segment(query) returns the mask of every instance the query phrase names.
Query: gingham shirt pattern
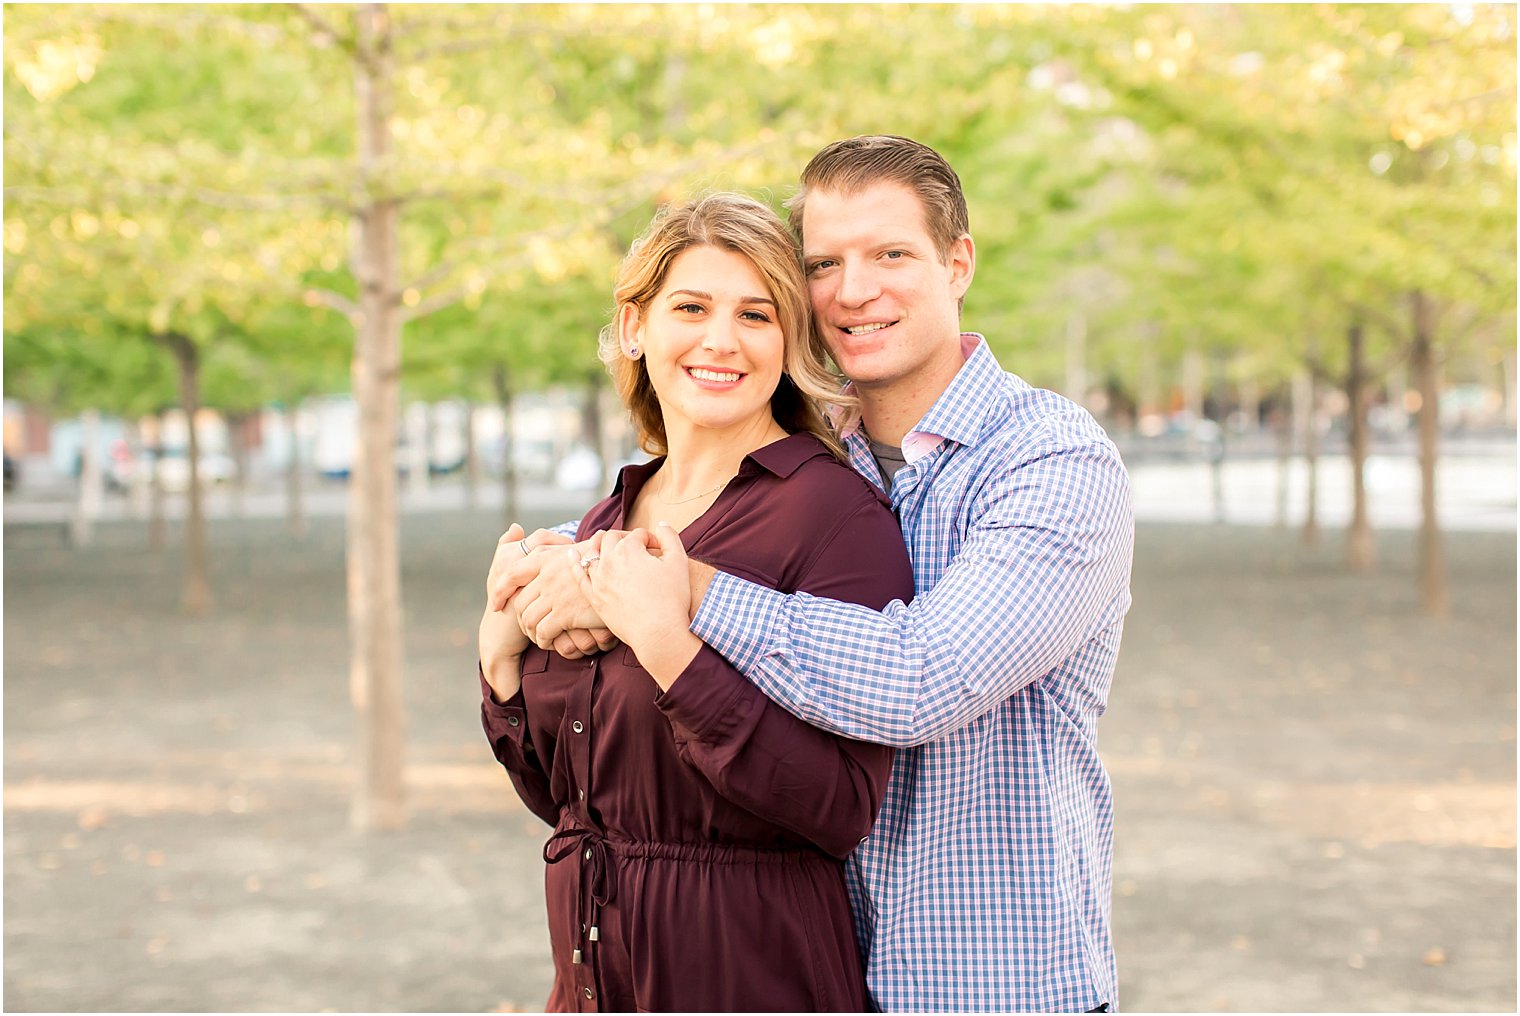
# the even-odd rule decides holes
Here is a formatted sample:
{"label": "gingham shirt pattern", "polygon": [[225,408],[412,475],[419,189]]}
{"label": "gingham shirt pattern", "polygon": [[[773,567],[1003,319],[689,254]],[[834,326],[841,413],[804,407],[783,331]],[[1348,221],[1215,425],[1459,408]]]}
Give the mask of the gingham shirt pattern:
{"label": "gingham shirt pattern", "polygon": [[[894,600],[883,613],[802,594],[787,596],[720,571],[706,593],[692,629],[790,712],[838,734],[900,747],[877,824],[847,866],[849,886],[873,1000],[884,1011],[1082,1011],[1118,1000],[1110,921],[1113,814],[1110,786],[1096,747],[1096,722],[1105,708],[1128,606],[1133,527],[1128,478],[1115,447],[1086,410],[1003,371],[980,335],[963,336],[969,356],[950,386],[903,442],[908,464],[898,472],[890,492],[915,569],[916,597],[910,606]],[[865,435],[846,427],[846,445],[855,469],[881,485]]]}

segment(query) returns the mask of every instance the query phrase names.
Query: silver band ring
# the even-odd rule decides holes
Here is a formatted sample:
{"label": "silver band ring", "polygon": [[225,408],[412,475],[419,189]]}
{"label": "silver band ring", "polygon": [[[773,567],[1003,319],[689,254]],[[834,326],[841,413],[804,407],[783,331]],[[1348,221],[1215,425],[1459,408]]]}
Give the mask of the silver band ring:
{"label": "silver band ring", "polygon": [[530,556],[530,552],[528,548],[526,538],[519,542],[519,546],[525,557]]}

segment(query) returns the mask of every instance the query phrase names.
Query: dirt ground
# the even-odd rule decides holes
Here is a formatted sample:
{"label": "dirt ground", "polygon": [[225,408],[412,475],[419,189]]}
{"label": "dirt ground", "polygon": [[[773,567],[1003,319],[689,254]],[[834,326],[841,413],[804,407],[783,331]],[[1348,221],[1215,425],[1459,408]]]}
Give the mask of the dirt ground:
{"label": "dirt ground", "polygon": [[[347,691],[342,520],[319,517],[306,539],[292,540],[275,519],[213,522],[217,613],[194,621],[177,612],[179,555],[149,551],[141,524],[108,523],[89,552],[65,549],[49,529],[6,526],[4,558],[4,1007],[11,1011],[504,1011],[540,1009],[551,979],[541,891],[543,825],[520,807],[479,733],[473,641],[484,568],[499,529],[493,514],[411,514],[403,522],[409,777],[413,818],[406,832],[362,836],[347,827],[354,738]],[[1416,610],[1412,533],[1385,533],[1376,575],[1347,575],[1334,534],[1313,552],[1273,529],[1143,524],[1139,531],[1132,611],[1102,739],[1118,806],[1114,911],[1124,1009],[1132,1011],[1514,1011],[1516,1004],[1516,545],[1515,534],[1451,534],[1454,617],[1430,621]]]}

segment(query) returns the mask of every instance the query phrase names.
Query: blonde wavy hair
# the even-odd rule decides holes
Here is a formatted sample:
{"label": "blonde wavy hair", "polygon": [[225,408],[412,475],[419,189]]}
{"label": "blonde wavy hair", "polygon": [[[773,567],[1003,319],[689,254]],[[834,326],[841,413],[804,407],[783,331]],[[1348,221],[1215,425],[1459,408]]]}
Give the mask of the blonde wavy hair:
{"label": "blonde wavy hair", "polygon": [[749,260],[764,281],[776,306],[784,341],[783,372],[770,404],[775,421],[789,433],[807,432],[816,436],[842,461],[844,450],[825,419],[826,406],[848,404],[841,394],[841,378],[830,370],[827,351],[813,327],[799,254],[788,228],[768,206],[744,195],[717,192],[681,205],[662,208],[622,261],[615,282],[612,322],[601,330],[599,352],[638,431],[640,446],[653,456],[668,452],[663,414],[644,359],[629,359],[620,345],[617,323],[625,305],[633,304],[642,316],[665,283],[674,260],[688,249],[707,246],[736,253]]}

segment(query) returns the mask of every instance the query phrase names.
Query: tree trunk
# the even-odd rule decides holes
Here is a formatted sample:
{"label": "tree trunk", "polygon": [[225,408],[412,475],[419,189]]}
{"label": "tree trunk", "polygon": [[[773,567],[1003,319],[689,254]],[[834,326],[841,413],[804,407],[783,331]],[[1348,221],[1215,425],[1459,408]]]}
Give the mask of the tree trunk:
{"label": "tree trunk", "polygon": [[167,530],[164,491],[159,470],[159,463],[162,457],[166,413],[159,413],[155,419],[155,436],[153,442],[145,449],[146,457],[147,482],[149,491],[149,542],[151,549],[160,550],[167,546]]}
{"label": "tree trunk", "polygon": [[1434,351],[1433,316],[1429,299],[1423,292],[1416,290],[1410,294],[1413,338],[1410,361],[1420,399],[1417,419],[1421,484],[1421,524],[1419,538],[1419,566],[1423,606],[1427,613],[1437,616],[1449,614],[1449,590],[1442,535],[1437,514],[1436,490],[1439,430],[1439,368]]}
{"label": "tree trunk", "polygon": [[467,402],[465,406],[464,419],[464,443],[465,447],[464,472],[465,500],[467,509],[473,510],[478,507],[479,468],[479,459],[476,448],[476,428],[475,423],[476,407],[473,402]]}
{"label": "tree trunk", "polygon": [[131,445],[139,459],[132,462],[132,467],[127,480],[127,494],[130,511],[133,518],[144,519],[148,517],[150,506],[149,501],[151,469],[143,468],[140,464],[141,457],[146,455],[150,442],[148,436],[147,417],[140,417],[133,423],[133,437]]}
{"label": "tree trunk", "polygon": [[1319,530],[1317,513],[1318,475],[1318,381],[1311,371],[1303,370],[1294,379],[1295,414],[1299,419],[1296,429],[1302,437],[1306,474],[1304,522],[1301,531],[1302,542],[1309,547],[1318,544]]}
{"label": "tree trunk", "polygon": [[1211,490],[1214,507],[1214,523],[1223,525],[1227,520],[1227,514],[1223,478],[1226,450],[1226,440],[1222,427],[1216,443],[1210,451]]}
{"label": "tree trunk", "polygon": [[244,412],[228,413],[227,422],[230,450],[234,464],[234,477],[232,491],[233,509],[238,517],[247,517],[247,491],[249,482],[250,458],[247,428],[250,415]]}
{"label": "tree trunk", "polygon": [[1259,384],[1254,380],[1248,378],[1239,382],[1239,415],[1242,421],[1241,434],[1254,437],[1261,429],[1261,396]]}
{"label": "tree trunk", "polygon": [[355,62],[358,115],[359,186],[364,202],[356,213],[358,234],[354,255],[360,313],[352,369],[352,385],[360,419],[350,487],[347,572],[351,645],[351,691],[358,727],[358,774],[350,821],[359,830],[399,828],[407,822],[404,786],[400,580],[393,443],[397,424],[400,356],[398,201],[384,193],[383,176],[388,155],[392,76],[391,30],[385,5],[367,4],[355,10],[360,56]]}
{"label": "tree trunk", "polygon": [[1182,369],[1182,389],[1183,407],[1188,412],[1190,421],[1195,423],[1203,418],[1203,405],[1205,362],[1202,354],[1190,340],[1183,354]]}
{"label": "tree trunk", "polygon": [[1406,402],[1406,398],[1409,387],[1408,368],[1403,364],[1396,363],[1390,369],[1389,374],[1383,386],[1385,405],[1384,419],[1388,427],[1401,436],[1407,433],[1410,428],[1410,417]]}
{"label": "tree trunk", "polygon": [[1211,386],[1214,392],[1215,411],[1218,418],[1214,441],[1208,449],[1211,471],[1211,483],[1214,506],[1214,520],[1217,525],[1227,522],[1227,515],[1223,479],[1223,473],[1229,439],[1229,415],[1227,409],[1227,375],[1223,358],[1217,353],[1213,363],[1214,378]]}
{"label": "tree trunk", "polygon": [[1271,428],[1275,438],[1277,483],[1276,487],[1274,527],[1280,530],[1288,525],[1289,497],[1293,447],[1294,419],[1292,408],[1282,404],[1281,398],[1274,398],[1269,417]]}
{"label": "tree trunk", "polygon": [[1190,345],[1183,352],[1183,407],[1194,422],[1204,418],[1204,355]]}
{"label": "tree trunk", "polygon": [[212,604],[203,496],[199,471],[199,441],[196,425],[196,416],[199,410],[199,357],[197,348],[188,337],[180,333],[167,333],[157,338],[173,353],[178,370],[181,407],[187,418],[187,510],[185,528],[185,571],[182,603],[184,611],[193,615],[204,615],[210,611]]}
{"label": "tree trunk", "polygon": [[1504,353],[1502,364],[1504,380],[1504,407],[1506,424],[1511,429],[1515,429],[1517,425],[1516,389],[1517,355],[1516,350],[1512,349]]}
{"label": "tree trunk", "polygon": [[100,438],[99,411],[92,408],[81,412],[81,436],[78,493],[69,533],[70,543],[76,547],[87,547],[93,542],[94,524],[99,515],[103,499],[103,479],[99,448]]}
{"label": "tree trunk", "polygon": [[608,376],[605,370],[599,367],[593,369],[587,376],[588,384],[584,418],[584,430],[590,446],[599,459],[601,478],[597,489],[603,491],[610,490],[612,485],[613,457],[606,431],[603,395],[607,388],[606,383]]}
{"label": "tree trunk", "polygon": [[514,419],[514,396],[508,365],[498,362],[493,369],[493,381],[499,405],[503,414],[503,529],[509,528],[513,521],[520,521],[519,508],[519,474],[517,469],[518,443]]}
{"label": "tree trunk", "polygon": [[404,421],[407,434],[408,492],[413,503],[420,505],[425,502],[430,486],[430,448],[429,443],[428,404],[420,402],[412,402],[405,408]]}
{"label": "tree trunk", "polygon": [[1136,428],[1142,436],[1153,436],[1162,432],[1165,409],[1160,379],[1159,326],[1152,322],[1144,324],[1141,331],[1142,343],[1139,351],[1138,380],[1138,405],[1136,415]]}
{"label": "tree trunk", "polygon": [[1354,571],[1370,570],[1376,566],[1376,550],[1368,513],[1365,470],[1368,455],[1367,388],[1364,327],[1360,319],[1356,317],[1348,327],[1349,360],[1346,378],[1346,392],[1348,399],[1348,449],[1352,480],[1353,512],[1347,540],[1348,567]]}
{"label": "tree trunk", "polygon": [[1065,331],[1065,358],[1066,394],[1068,398],[1080,405],[1086,405],[1086,396],[1088,385],[1086,363],[1087,320],[1081,312],[1075,312],[1067,319]]}
{"label": "tree trunk", "polygon": [[590,449],[600,455],[603,429],[602,423],[599,379],[597,371],[591,371],[586,376],[586,388],[582,405],[582,436]]}
{"label": "tree trunk", "polygon": [[304,510],[303,495],[303,469],[298,422],[298,407],[288,407],[284,411],[288,445],[287,480],[287,530],[292,536],[303,537],[308,533],[308,521]]}

